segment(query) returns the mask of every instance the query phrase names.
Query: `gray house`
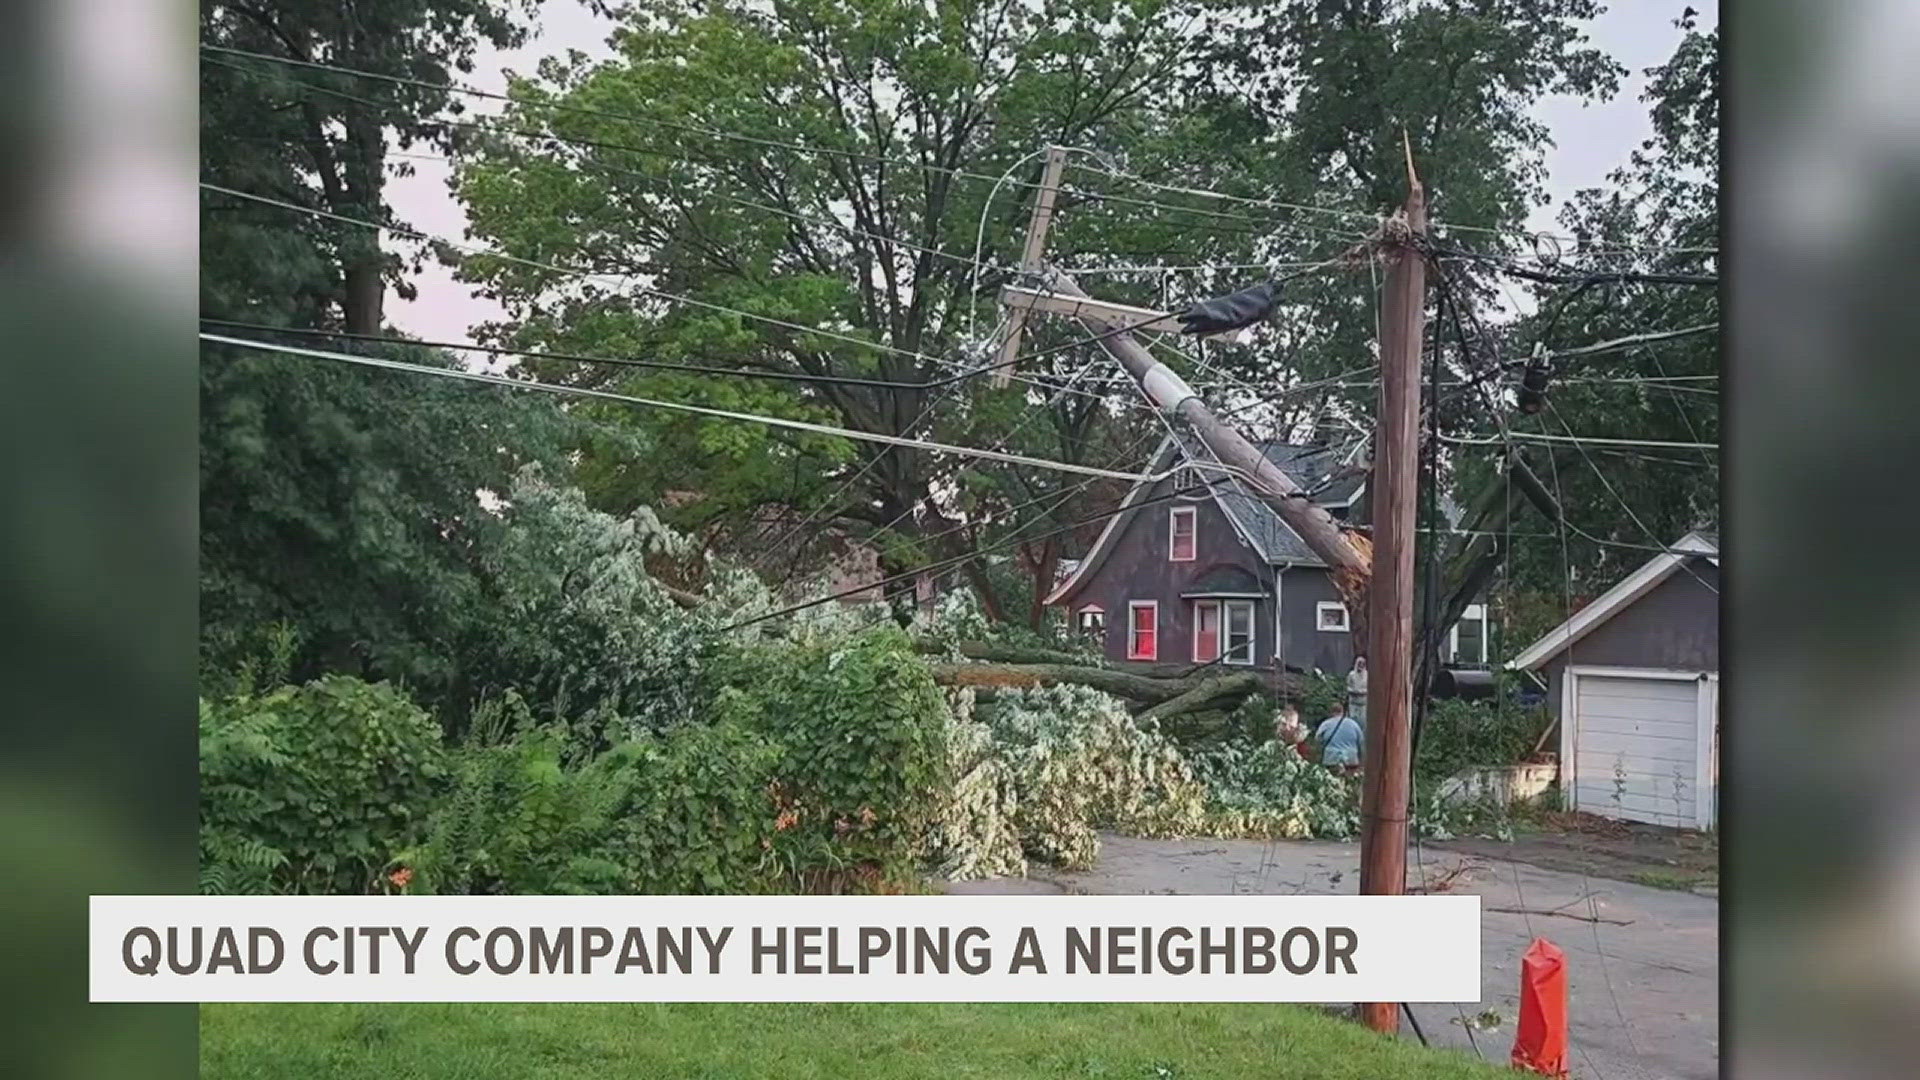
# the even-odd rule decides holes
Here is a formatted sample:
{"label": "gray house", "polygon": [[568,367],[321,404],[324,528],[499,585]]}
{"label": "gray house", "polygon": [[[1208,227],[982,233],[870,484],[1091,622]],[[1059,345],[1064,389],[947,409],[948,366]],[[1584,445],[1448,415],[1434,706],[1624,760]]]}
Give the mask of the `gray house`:
{"label": "gray house", "polygon": [[1560,785],[1569,808],[1614,818],[1680,827],[1711,828],[1717,823],[1719,544],[1715,534],[1697,532],[1687,535],[1516,656],[1507,666],[1534,673],[1548,684],[1548,704],[1560,721]]}
{"label": "gray house", "polygon": [[[1086,554],[1078,560],[1045,601],[1066,609],[1071,625],[1099,640],[1107,657],[1121,664],[1160,667],[1213,663],[1261,670],[1348,671],[1354,654],[1350,618],[1323,561],[1264,503],[1252,495],[1238,480],[1201,464],[1212,460],[1198,443],[1168,439],[1156,450],[1146,470],[1154,476],[1185,465],[1162,480],[1136,483]],[[1329,441],[1307,444],[1265,442],[1257,447],[1337,519],[1364,520],[1367,470],[1362,443]],[[1449,657],[1481,662],[1485,653],[1485,622],[1476,608],[1449,637]]]}

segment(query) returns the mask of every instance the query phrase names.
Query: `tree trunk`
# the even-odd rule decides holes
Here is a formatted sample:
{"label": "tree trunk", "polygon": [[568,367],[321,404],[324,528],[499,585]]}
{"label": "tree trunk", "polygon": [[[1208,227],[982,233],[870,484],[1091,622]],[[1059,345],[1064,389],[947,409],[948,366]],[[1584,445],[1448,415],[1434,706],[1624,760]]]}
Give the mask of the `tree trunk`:
{"label": "tree trunk", "polygon": [[1261,682],[1258,676],[1251,673],[1237,673],[1232,675],[1218,676],[1205,680],[1191,690],[1153,706],[1138,715],[1142,718],[1162,719],[1177,714],[1212,710],[1230,710],[1247,697],[1261,689]]}

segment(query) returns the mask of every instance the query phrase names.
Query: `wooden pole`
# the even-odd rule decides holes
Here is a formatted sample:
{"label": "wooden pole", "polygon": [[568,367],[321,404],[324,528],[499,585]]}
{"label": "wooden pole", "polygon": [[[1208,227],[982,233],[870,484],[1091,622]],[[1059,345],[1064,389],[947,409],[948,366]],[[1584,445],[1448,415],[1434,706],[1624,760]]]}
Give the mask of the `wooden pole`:
{"label": "wooden pole", "polygon": [[[1046,151],[1045,166],[1040,187],[1037,192],[1023,251],[1021,270],[1024,275],[1035,275],[1043,268],[1046,236],[1053,216],[1053,209],[1066,159],[1066,150],[1058,146],[1049,146]],[[992,387],[1001,388],[1009,385],[1014,365],[1010,362],[1018,355],[1026,316],[1025,310],[1016,308],[1010,312],[1007,332],[997,359],[1002,366],[994,371],[990,379]]]}
{"label": "wooden pole", "polygon": [[[1405,891],[1410,775],[1412,625],[1418,458],[1417,430],[1425,298],[1425,264],[1413,241],[1427,230],[1424,194],[1408,155],[1409,192],[1404,211],[1405,237],[1385,236],[1392,252],[1383,306],[1380,399],[1371,490],[1374,527],[1366,652],[1368,675],[1363,772],[1360,893],[1368,895],[1402,895]],[[1377,1032],[1394,1033],[1399,1025],[1396,1003],[1362,1003],[1361,1019]]]}

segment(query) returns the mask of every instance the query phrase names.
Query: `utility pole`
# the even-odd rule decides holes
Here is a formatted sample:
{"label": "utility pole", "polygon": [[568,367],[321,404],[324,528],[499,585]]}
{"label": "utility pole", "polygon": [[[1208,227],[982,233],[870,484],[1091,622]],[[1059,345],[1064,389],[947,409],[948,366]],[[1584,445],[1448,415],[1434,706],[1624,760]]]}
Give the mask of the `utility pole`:
{"label": "utility pole", "polygon": [[[1032,277],[1044,268],[1045,241],[1053,215],[1053,209],[1066,159],[1065,148],[1050,145],[1046,151],[1044,171],[1028,226],[1020,269],[1023,276]],[[1010,384],[1014,358],[1018,355],[1027,309],[1015,308],[1010,311],[1007,332],[997,360],[1000,365],[992,374],[991,385],[996,388],[1002,388]]]}
{"label": "utility pole", "polygon": [[[1420,393],[1420,369],[1425,313],[1425,262],[1415,242],[1427,232],[1424,194],[1407,148],[1409,190],[1401,221],[1391,223],[1383,244],[1391,259],[1383,304],[1380,395],[1371,490],[1374,527],[1366,650],[1368,678],[1363,770],[1360,892],[1368,896],[1405,894],[1410,777],[1412,629]],[[1397,1003],[1362,1003],[1359,1010],[1366,1025],[1384,1034],[1398,1031]]]}

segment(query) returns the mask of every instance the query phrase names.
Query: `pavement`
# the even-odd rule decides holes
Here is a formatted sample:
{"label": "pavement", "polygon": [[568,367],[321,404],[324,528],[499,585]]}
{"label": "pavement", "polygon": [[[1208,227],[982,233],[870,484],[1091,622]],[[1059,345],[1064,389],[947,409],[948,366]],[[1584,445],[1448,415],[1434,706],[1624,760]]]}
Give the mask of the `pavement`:
{"label": "pavement", "polygon": [[[1426,845],[1409,864],[1409,883],[1438,882],[1444,892],[1482,896],[1483,1000],[1476,1005],[1413,1005],[1418,1024],[1433,1045],[1453,1046],[1505,1065],[1509,1061],[1518,1009],[1520,957],[1535,937],[1547,937],[1566,954],[1569,974],[1570,1066],[1576,1080],[1716,1080],[1718,1069],[1718,898],[1538,867],[1479,854],[1466,855]],[[1358,881],[1359,844],[1323,841],[1152,840],[1106,835],[1096,865],[1088,872],[1065,872],[1035,864],[1027,878],[951,883],[945,888],[953,894],[1333,894],[1354,892]],[[1488,1027],[1476,1026],[1487,1011],[1498,1016]],[[1404,1022],[1402,1037],[1415,1037]]]}

